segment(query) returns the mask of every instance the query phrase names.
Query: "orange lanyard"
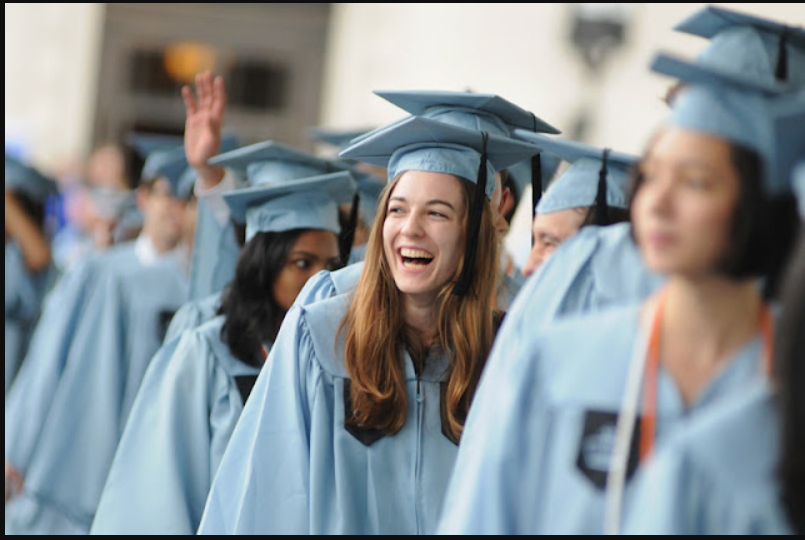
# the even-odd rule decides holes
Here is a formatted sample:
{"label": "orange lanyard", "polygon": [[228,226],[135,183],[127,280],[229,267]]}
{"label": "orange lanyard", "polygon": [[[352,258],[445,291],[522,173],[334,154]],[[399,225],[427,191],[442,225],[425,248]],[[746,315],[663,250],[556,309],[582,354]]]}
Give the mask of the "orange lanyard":
{"label": "orange lanyard", "polygon": [[[646,367],[644,375],[643,414],[641,421],[640,438],[640,460],[642,461],[651,454],[654,444],[656,429],[656,415],[657,387],[659,360],[659,339],[661,318],[667,295],[663,294],[659,299],[651,330]],[[767,375],[771,375],[773,359],[773,320],[769,308],[764,304],[761,310],[759,325],[764,341],[764,354],[761,360],[764,371]]]}
{"label": "orange lanyard", "polygon": [[266,345],[261,345],[261,351],[263,358],[264,363],[267,359],[268,355],[268,351],[265,346]]}

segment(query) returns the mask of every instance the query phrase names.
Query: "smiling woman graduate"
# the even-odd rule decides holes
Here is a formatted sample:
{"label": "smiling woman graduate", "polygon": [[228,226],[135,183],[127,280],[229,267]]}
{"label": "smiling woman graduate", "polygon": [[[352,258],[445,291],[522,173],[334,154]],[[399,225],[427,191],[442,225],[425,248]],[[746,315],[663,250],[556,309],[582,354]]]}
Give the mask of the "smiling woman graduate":
{"label": "smiling woman graduate", "polygon": [[365,139],[341,155],[388,167],[390,183],[382,195],[379,213],[371,234],[364,269],[354,294],[341,295],[307,307],[295,306],[288,314],[224,456],[210,494],[200,529],[200,533],[366,533],[406,534],[434,532],[470,401],[495,334],[494,310],[496,251],[495,231],[488,200],[494,188],[493,173],[536,152],[522,143],[413,117]]}

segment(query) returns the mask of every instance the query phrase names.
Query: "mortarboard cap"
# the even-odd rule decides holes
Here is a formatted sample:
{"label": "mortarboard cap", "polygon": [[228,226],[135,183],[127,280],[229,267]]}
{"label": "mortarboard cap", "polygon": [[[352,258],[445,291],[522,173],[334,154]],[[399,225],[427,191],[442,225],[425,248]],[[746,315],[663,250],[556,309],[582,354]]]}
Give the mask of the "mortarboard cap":
{"label": "mortarboard cap", "polygon": [[250,186],[275,185],[289,181],[331,173],[344,171],[347,167],[326,159],[317,157],[274,141],[265,141],[220,154],[209,160],[209,164],[231,168],[245,175]]}
{"label": "mortarboard cap", "polygon": [[235,221],[246,224],[246,238],[250,241],[258,232],[281,232],[300,229],[318,229],[330,231],[338,235],[341,229],[338,217],[338,206],[351,203],[357,186],[350,172],[343,171],[324,175],[238,190],[225,194],[224,198],[230,209],[232,217]]}
{"label": "mortarboard cap", "polygon": [[763,158],[765,169],[764,180],[768,191],[775,194],[790,190],[791,171],[794,165],[805,153],[805,93],[786,93],[776,83],[764,81],[750,81],[699,65],[672,58],[666,55],[659,55],[652,64],[652,70],[680,79],[688,84],[673,104],[670,121],[672,125],[715,136],[756,151]]}
{"label": "mortarboard cap", "polygon": [[696,62],[714,69],[725,71],[749,80],[774,81],[783,82],[800,89],[805,87],[805,30],[755,16],[711,6],[707,6],[676,26],[675,30],[713,40],[697,58]]}
{"label": "mortarboard cap", "polygon": [[[480,132],[419,117],[409,117],[384,129],[377,130],[342,152],[341,157],[357,160],[387,168],[389,181],[406,170],[418,170],[450,174],[464,178],[474,183],[478,183],[478,174],[481,162],[481,154],[484,150],[484,138]],[[534,155],[539,151],[524,143],[490,134],[486,143],[487,177],[492,178],[495,172]],[[485,196],[490,200],[494,190],[494,182],[486,182]]]}
{"label": "mortarboard cap", "polygon": [[331,128],[316,127],[305,130],[309,139],[328,144],[335,147],[340,151],[349,146],[352,140],[372,131],[372,128],[360,129],[342,130]]}
{"label": "mortarboard cap", "polygon": [[5,190],[19,193],[36,202],[43,203],[51,195],[55,194],[58,190],[58,183],[53,179],[44,175],[35,168],[22,162],[6,153],[5,156]]}
{"label": "mortarboard cap", "polygon": [[[575,141],[561,140],[517,129],[515,133],[518,138],[533,144],[545,153],[552,154],[570,163],[570,167],[550,185],[538,204],[536,212],[546,214],[574,208],[595,206],[598,195],[602,169],[605,164],[606,202],[607,207],[628,208],[628,202],[626,193],[629,180],[629,171],[640,159],[636,156],[606,150]],[[606,151],[606,164],[603,162]]]}

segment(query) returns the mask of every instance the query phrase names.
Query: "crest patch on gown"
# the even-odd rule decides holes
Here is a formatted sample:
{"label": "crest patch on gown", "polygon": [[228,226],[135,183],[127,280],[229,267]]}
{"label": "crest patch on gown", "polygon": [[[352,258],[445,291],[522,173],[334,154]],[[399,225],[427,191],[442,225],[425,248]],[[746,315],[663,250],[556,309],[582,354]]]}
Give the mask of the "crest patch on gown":
{"label": "crest patch on gown", "polygon": [[[605,490],[615,440],[616,428],[618,417],[617,413],[590,410],[585,412],[584,426],[580,441],[576,465],[582,474],[600,490]],[[631,479],[637,469],[639,462],[640,418],[638,417],[630,446],[630,451],[627,467],[626,480]]]}

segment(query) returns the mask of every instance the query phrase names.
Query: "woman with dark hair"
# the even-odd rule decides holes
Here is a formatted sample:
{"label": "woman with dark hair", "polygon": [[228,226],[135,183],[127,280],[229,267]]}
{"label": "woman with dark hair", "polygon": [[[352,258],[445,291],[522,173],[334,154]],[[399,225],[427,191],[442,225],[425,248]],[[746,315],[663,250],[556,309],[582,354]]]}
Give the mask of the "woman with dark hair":
{"label": "woman with dark hair", "polygon": [[295,306],[289,313],[223,459],[208,499],[199,533],[366,533],[404,534],[433,532],[473,394],[495,334],[496,237],[490,204],[495,172],[534,153],[526,144],[416,117],[377,131],[340,155],[387,167],[390,183],[381,196],[378,215],[370,236],[363,271],[355,291],[307,306]]}
{"label": "woman with dark hair", "polygon": [[[335,268],[340,264],[338,206],[351,202],[357,186],[349,173],[343,172],[230,192],[224,196],[235,222],[246,224],[246,242],[239,257],[234,279],[223,293],[218,317],[196,328],[183,333],[173,356],[156,356],[146,376],[125,429],[92,526],[92,534],[193,534],[197,529],[212,480],[246,400],[277,335],[281,322],[307,280],[318,271]],[[259,176],[261,155],[273,151],[263,143],[218,156],[210,161],[226,167],[251,160],[250,173]]]}
{"label": "woman with dark hair", "polygon": [[782,310],[778,320],[774,349],[775,382],[761,380],[721,406],[713,409],[679,431],[663,446],[639,478],[635,488],[635,501],[626,517],[625,531],[630,534],[716,534],[725,535],[760,534],[805,534],[805,402],[802,391],[805,379],[805,239],[803,238],[782,293]]}
{"label": "woman with dark hair", "polygon": [[631,502],[631,477],[676,428],[744,391],[768,370],[773,339],[773,319],[758,286],[759,278],[773,284],[792,246],[799,222],[790,192],[789,159],[801,154],[805,128],[795,102],[766,87],[736,86],[708,69],[663,62],[654,68],[690,82],[675,103],[669,124],[658,133],[640,167],[640,177],[631,206],[634,233],[643,261],[652,271],[668,275],[668,283],[647,301],[593,315],[569,318],[538,329],[513,343],[501,341],[491,360],[500,355],[517,360],[497,365],[492,389],[483,381],[482,401],[471,411],[440,528],[441,532],[577,534],[617,532],[622,502]]}
{"label": "woman with dark hair", "polygon": [[43,298],[55,277],[52,273],[50,244],[45,232],[45,203],[48,197],[57,192],[56,182],[6,154],[5,161],[5,389],[7,393],[25,355],[33,329],[38,319]]}

